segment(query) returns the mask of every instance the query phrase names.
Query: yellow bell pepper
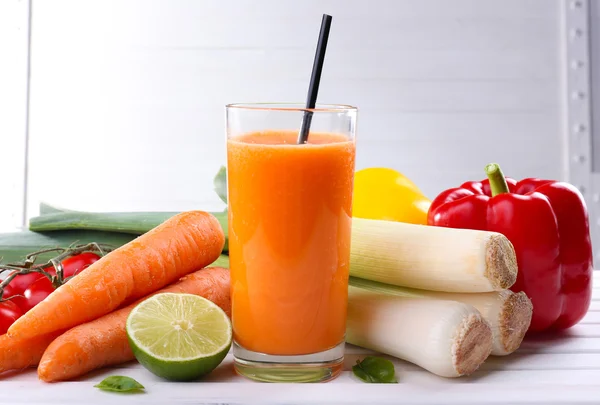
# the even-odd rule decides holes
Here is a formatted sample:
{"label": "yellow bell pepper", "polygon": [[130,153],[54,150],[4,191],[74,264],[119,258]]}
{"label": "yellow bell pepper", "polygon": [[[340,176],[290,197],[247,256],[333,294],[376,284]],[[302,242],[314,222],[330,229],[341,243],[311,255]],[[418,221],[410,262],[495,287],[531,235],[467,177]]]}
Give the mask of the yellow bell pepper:
{"label": "yellow bell pepper", "polygon": [[401,173],[389,168],[367,168],[355,172],[353,200],[353,216],[359,218],[385,220],[427,225],[427,215],[431,200],[425,197],[416,185]]}

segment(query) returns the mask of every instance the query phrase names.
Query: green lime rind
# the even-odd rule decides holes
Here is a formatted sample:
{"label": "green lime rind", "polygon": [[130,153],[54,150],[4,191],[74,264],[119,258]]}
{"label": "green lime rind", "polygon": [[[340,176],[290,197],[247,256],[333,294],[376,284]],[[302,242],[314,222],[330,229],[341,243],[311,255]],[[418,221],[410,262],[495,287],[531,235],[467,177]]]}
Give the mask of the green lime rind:
{"label": "green lime rind", "polygon": [[[226,356],[230,346],[229,345],[223,354],[219,354],[204,358],[200,361],[173,361],[169,362],[154,359],[151,355],[144,351],[136,348],[132,347],[133,353],[140,364],[155,375],[168,380],[181,382],[188,381],[194,381],[210,373],[223,361]],[[132,343],[130,338],[130,344]]]}
{"label": "green lime rind", "polygon": [[130,345],[137,360],[147,369],[158,376],[171,381],[190,381],[198,379],[213,371],[225,358],[231,346],[232,338],[231,322],[223,310],[205,298],[190,294],[160,293],[144,301],[134,308],[127,319],[126,329]]}

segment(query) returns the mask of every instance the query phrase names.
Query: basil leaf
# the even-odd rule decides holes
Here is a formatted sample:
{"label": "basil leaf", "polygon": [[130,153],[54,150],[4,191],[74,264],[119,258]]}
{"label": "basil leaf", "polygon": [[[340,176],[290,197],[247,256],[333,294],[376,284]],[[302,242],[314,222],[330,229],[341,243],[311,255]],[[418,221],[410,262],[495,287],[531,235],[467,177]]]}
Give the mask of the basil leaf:
{"label": "basil leaf", "polygon": [[124,376],[109,376],[101,382],[93,387],[95,387],[105,391],[118,392],[139,392],[144,390],[144,386],[132,378]]}
{"label": "basil leaf", "polygon": [[221,200],[225,203],[227,203],[227,185],[226,170],[225,166],[222,166],[217,174],[214,179],[214,189]]}
{"label": "basil leaf", "polygon": [[357,365],[353,366],[352,368],[354,375],[365,382],[370,383],[376,383],[376,382],[373,378],[373,377],[368,374],[357,364]]}
{"label": "basil leaf", "polygon": [[397,383],[394,366],[392,362],[386,359],[373,356],[368,356],[361,361],[357,360],[357,364],[353,366],[353,372],[356,377],[367,383]]}

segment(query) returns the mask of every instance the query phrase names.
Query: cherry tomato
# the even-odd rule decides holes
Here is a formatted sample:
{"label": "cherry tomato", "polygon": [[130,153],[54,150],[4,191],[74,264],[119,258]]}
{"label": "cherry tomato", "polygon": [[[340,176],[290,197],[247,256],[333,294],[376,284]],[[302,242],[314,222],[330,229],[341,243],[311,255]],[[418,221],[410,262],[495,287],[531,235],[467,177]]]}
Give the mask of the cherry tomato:
{"label": "cherry tomato", "polygon": [[[14,295],[18,295],[23,293],[26,288],[34,282],[40,279],[45,277],[44,275],[37,273],[28,273],[30,274],[19,275],[12,279],[9,285],[12,287],[13,293]],[[14,273],[14,272],[9,274],[9,276]]]}
{"label": "cherry tomato", "polygon": [[15,291],[14,287],[10,284],[6,286],[5,286],[3,291],[3,295],[2,298],[7,299],[15,295]]}
{"label": "cherry tomato", "polygon": [[[16,276],[5,289],[5,298],[16,295],[21,295],[10,300],[14,303],[24,312],[27,312],[54,291],[52,283],[45,275],[37,273],[31,273],[29,274]],[[91,252],[86,252],[78,255],[69,257],[62,261],[63,271],[63,279],[75,276],[100,259],[100,256]],[[56,274],[55,268],[51,267],[45,270],[53,276]],[[7,288],[10,292],[10,295],[6,294]]]}
{"label": "cherry tomato", "polygon": [[[80,273],[85,269],[95,262],[100,259],[100,256],[94,253],[90,252],[86,252],[84,253],[66,258],[62,263],[63,269],[63,279],[76,275]],[[52,275],[56,275],[55,267],[51,267],[45,270]]]}
{"label": "cherry tomato", "polygon": [[14,303],[16,305],[24,312],[27,312],[23,309],[26,305],[27,307],[26,300],[26,299],[23,294],[19,294],[11,297],[10,302]]}
{"label": "cherry tomato", "polygon": [[17,305],[10,301],[0,302],[0,334],[5,334],[8,329],[23,313]]}
{"label": "cherry tomato", "polygon": [[4,294],[3,298],[14,297],[9,301],[18,306],[21,310],[25,311],[24,308],[26,305],[26,300],[23,295],[26,288],[34,282],[41,279],[46,278],[44,275],[37,273],[31,273],[23,275],[19,275],[12,279],[10,283],[4,288]]}
{"label": "cherry tomato", "polygon": [[24,297],[24,302],[19,305],[22,310],[25,313],[35,306],[53,292],[54,288],[51,281],[46,277],[38,280],[31,284],[23,293]]}
{"label": "cherry tomato", "polygon": [[90,252],[86,252],[84,253],[66,258],[62,263],[63,269],[63,276],[65,279],[80,273],[85,269],[95,262],[100,259],[100,256],[94,253]]}
{"label": "cherry tomato", "polygon": [[16,293],[12,283],[4,287],[4,290],[2,298],[5,299],[9,299],[10,297],[10,302],[14,303],[15,304],[20,308],[25,302],[25,298],[22,296],[23,292]]}

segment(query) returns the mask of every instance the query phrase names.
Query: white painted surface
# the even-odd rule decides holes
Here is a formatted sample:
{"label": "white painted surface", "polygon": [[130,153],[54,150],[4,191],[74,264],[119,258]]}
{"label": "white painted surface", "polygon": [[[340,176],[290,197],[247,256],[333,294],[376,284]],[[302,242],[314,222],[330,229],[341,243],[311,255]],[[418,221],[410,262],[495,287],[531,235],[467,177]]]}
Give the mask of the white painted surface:
{"label": "white painted surface", "polygon": [[[527,338],[517,352],[505,357],[491,357],[471,376],[452,379],[438,377],[416,366],[400,360],[388,358],[394,362],[400,384],[365,384],[355,379],[350,369],[357,360],[374,353],[354,346],[347,347],[343,374],[338,379],[325,384],[264,384],[252,382],[236,375],[233,370],[231,354],[206,380],[195,383],[169,383],[156,377],[137,364],[133,363],[92,373],[77,381],[49,384],[38,381],[34,370],[8,376],[0,382],[1,393],[0,403],[57,404],[78,404],[84,401],[89,405],[105,403],[150,404],[252,404],[256,403],[265,404],[431,404],[515,405],[526,404],[597,404],[600,397],[600,288],[594,289],[592,307],[580,324],[557,336],[542,338]],[[125,375],[135,378],[147,388],[147,394],[121,396],[99,391],[92,386],[110,375]],[[600,283],[600,273],[595,272],[594,285]]]}
{"label": "white painted surface", "polygon": [[2,0],[0,4],[0,191],[0,232],[12,229],[22,225],[24,220],[24,205],[26,138],[26,128],[28,59],[29,17],[29,4],[27,0]]}
{"label": "white painted surface", "polygon": [[101,210],[183,209],[221,207],[212,190],[212,177],[224,160],[224,104],[230,102],[263,101],[304,101],[322,12],[331,13],[334,17],[319,99],[323,102],[356,104],[360,107],[358,131],[358,167],[381,165],[397,168],[417,182],[430,197],[468,179],[482,179],[484,165],[492,160],[501,163],[508,175],[518,178],[530,176],[566,178],[561,122],[560,59],[560,9],[558,0],[452,0],[304,1],[301,6],[291,1],[262,0],[251,2],[137,0],[117,1],[33,0],[33,64],[31,104],[31,150],[29,215],[35,215],[40,200],[78,209]]}

